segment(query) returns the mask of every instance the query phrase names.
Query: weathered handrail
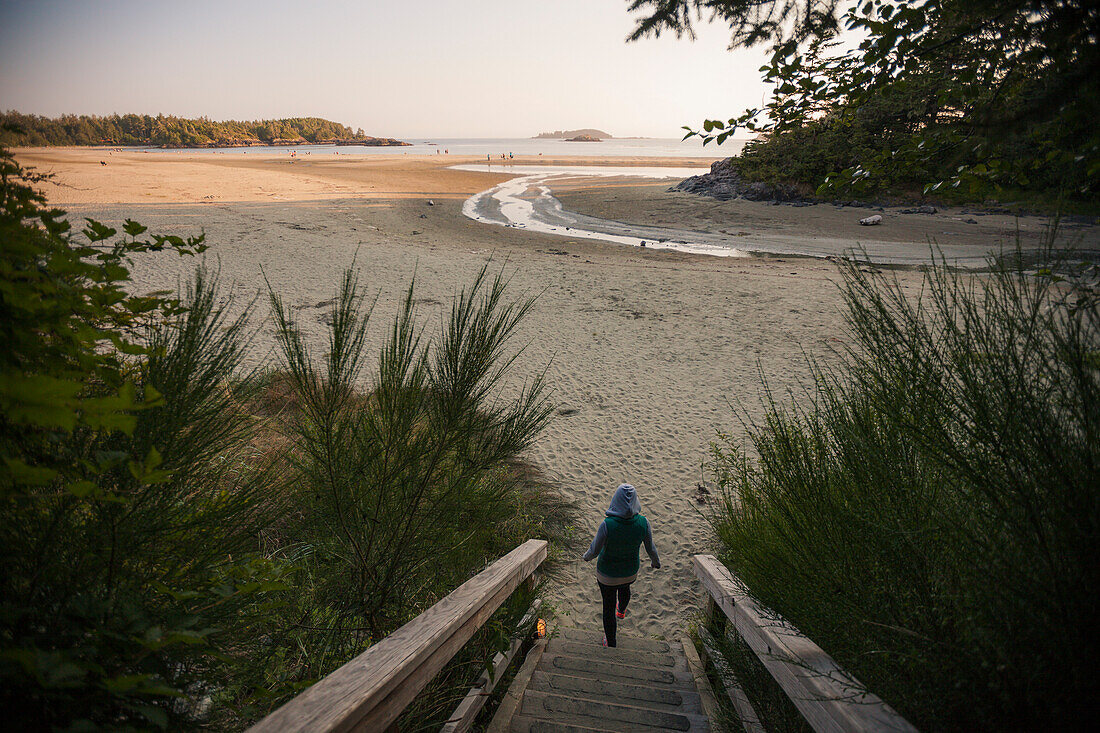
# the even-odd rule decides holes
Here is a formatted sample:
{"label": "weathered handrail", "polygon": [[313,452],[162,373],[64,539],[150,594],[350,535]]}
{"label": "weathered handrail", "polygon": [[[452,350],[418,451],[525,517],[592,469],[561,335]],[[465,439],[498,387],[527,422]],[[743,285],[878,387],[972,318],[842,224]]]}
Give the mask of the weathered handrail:
{"label": "weathered handrail", "polygon": [[869,692],[820,648],[782,618],[765,610],[749,595],[746,587],[712,555],[695,555],[694,561],[695,572],[715,605],[734,625],[737,631],[768,670],[813,729],[819,733],[844,733],[850,731],[902,731],[915,733],[916,729],[882,700]]}
{"label": "weathered handrail", "polygon": [[271,733],[289,731],[383,731],[397,719],[403,710],[521,583],[528,578],[547,556],[547,541],[528,540],[475,576],[423,613],[318,682],[250,728],[251,733]]}

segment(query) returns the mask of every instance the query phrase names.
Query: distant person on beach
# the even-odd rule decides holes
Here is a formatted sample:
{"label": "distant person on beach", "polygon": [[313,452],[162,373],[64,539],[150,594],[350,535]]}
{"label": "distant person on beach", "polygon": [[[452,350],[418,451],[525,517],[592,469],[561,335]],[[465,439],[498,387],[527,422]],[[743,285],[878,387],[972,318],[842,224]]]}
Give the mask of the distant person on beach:
{"label": "distant person on beach", "polygon": [[635,488],[629,484],[621,484],[614,493],[604,519],[583,558],[586,562],[598,557],[596,575],[602,599],[602,617],[605,634],[603,646],[616,647],[617,619],[624,619],[631,596],[630,585],[636,580],[640,565],[638,548],[644,544],[653,569],[660,569],[660,561],[654,545],[650,526],[645,516],[640,513],[641,506]]}

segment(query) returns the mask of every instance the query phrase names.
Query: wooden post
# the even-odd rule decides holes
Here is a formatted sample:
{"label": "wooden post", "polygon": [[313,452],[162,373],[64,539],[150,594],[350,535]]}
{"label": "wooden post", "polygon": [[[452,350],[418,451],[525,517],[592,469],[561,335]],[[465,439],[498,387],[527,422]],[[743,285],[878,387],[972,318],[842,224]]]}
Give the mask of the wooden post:
{"label": "wooden post", "polygon": [[726,634],[727,620],[725,615],[714,599],[708,593],[707,598],[705,612],[706,628],[717,638],[724,638]]}
{"label": "wooden post", "polygon": [[710,682],[706,675],[704,663],[700,657],[691,638],[686,635],[681,635],[680,641],[683,648],[689,669],[694,679],[704,713],[713,726],[717,726],[720,717],[718,705]]}
{"label": "wooden post", "polygon": [[715,670],[725,689],[726,693],[738,716],[746,733],[766,733],[755,710],[726,660],[722,655],[721,651],[717,649],[715,639],[706,629],[700,631],[700,639],[705,653],[710,657]]}

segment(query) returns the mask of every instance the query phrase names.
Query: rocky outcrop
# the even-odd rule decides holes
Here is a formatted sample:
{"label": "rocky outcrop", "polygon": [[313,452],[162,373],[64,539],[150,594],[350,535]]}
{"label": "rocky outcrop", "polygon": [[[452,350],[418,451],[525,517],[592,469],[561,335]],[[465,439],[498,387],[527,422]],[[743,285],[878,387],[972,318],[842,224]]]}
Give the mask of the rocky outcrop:
{"label": "rocky outcrop", "polygon": [[353,145],[372,146],[410,146],[413,144],[403,141],[390,138],[378,138],[369,136],[365,138],[355,138],[347,140],[326,141],[317,143],[318,144]]}
{"label": "rocky outcrop", "polygon": [[773,201],[787,203],[803,203],[803,198],[793,187],[780,184],[774,185],[761,182],[752,182],[744,181],[737,172],[731,158],[713,162],[710,173],[689,177],[668,190],[677,191],[712,197],[722,201],[739,198],[751,201]]}
{"label": "rocky outcrop", "polygon": [[586,134],[582,134],[571,138],[566,139],[566,141],[571,142],[602,142],[601,138]]}

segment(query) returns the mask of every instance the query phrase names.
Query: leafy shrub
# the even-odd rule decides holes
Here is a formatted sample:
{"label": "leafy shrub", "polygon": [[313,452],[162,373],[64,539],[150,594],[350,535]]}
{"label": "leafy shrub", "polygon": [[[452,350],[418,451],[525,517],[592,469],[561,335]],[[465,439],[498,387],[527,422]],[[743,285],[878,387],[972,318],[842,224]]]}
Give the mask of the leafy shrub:
{"label": "leafy shrub", "polygon": [[251,387],[247,376],[230,392],[223,381],[239,363],[241,321],[229,321],[209,279],[200,271],[182,302],[159,295],[137,297],[124,292],[130,255],[172,247],[182,253],[202,251],[201,239],[137,238],[145,229],[127,221],[126,238],[92,220],[82,235],[73,235],[57,211],[45,209],[30,185],[37,180],[3,153],[3,289],[0,302],[5,349],[1,390],[3,467],[0,471],[0,562],[3,572],[0,612],[0,694],[10,724],[20,727],[163,726],[182,716],[179,701],[223,680],[229,671],[216,651],[230,637],[240,642],[268,592],[279,589],[281,570],[254,552],[256,531],[266,522],[260,472],[242,451],[246,427],[231,404]]}
{"label": "leafy shrub", "polygon": [[[366,320],[354,274],[346,274],[332,317],[329,352],[317,364],[303,346],[288,310],[272,295],[288,369],[280,374],[241,373],[252,304],[237,309],[201,267],[183,294],[128,294],[130,257],[169,248],[186,255],[204,250],[203,238],[143,237],[146,228],[127,220],[123,234],[92,220],[80,235],[33,188],[41,180],[0,149],[0,338],[0,601],[0,699],[9,725],[29,729],[241,728],[404,623],[498,556],[533,535],[568,541],[573,508],[518,458],[551,414],[537,378],[513,401],[497,399],[498,385],[513,362],[504,347],[531,302],[507,302],[503,278],[482,275],[456,299],[446,330],[437,341],[424,338],[414,319],[411,290],[380,359],[373,389],[360,390]],[[444,702],[476,678],[476,663],[493,655],[524,597],[511,602],[436,684],[434,698]],[[409,715],[438,720],[440,708],[424,702]]]}

